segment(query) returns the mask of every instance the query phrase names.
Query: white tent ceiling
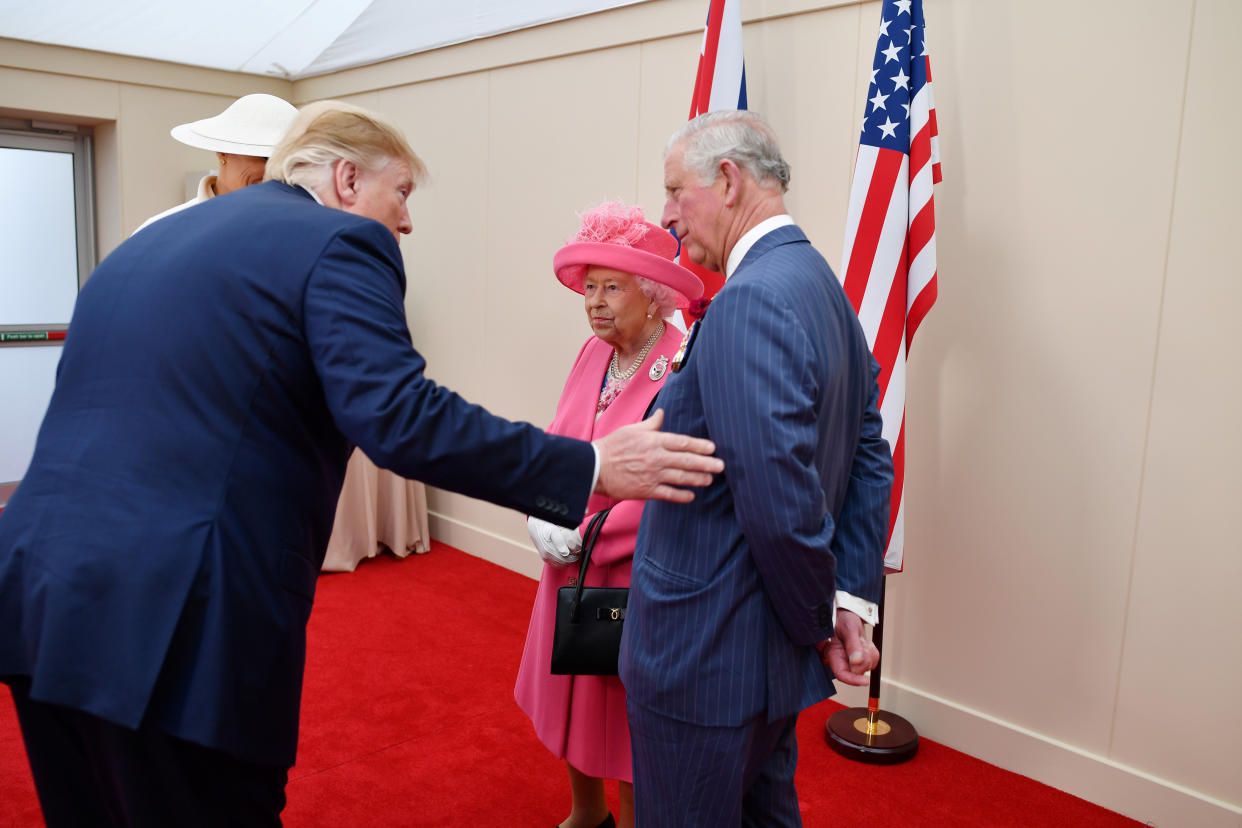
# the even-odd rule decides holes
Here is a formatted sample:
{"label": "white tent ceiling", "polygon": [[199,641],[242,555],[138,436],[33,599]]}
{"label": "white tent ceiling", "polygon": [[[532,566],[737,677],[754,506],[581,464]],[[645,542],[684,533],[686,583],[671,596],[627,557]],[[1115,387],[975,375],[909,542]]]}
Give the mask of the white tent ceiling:
{"label": "white tent ceiling", "polygon": [[210,0],[0,0],[0,37],[32,41],[260,75],[272,75],[295,79],[362,65],[464,41],[639,2],[644,0]]}

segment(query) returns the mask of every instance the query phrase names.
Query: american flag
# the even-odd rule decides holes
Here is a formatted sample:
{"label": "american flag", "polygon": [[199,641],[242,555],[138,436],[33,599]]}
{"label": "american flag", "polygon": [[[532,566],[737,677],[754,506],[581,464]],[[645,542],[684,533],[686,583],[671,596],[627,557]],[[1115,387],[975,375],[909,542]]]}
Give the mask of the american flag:
{"label": "american flag", "polygon": [[915,332],[937,297],[933,185],[941,180],[932,80],[926,45],[922,0],[883,0],[877,44],[850,197],[841,272],[844,288],[859,316],[873,353],[880,365],[880,401],[884,435],[892,448],[895,474],[885,566],[888,571],[901,571],[904,564],[904,511],[906,354]]}
{"label": "american flag", "polygon": [[[689,116],[690,120],[706,112],[724,109],[747,109],[747,102],[740,8],[740,0],[711,0],[703,38]],[[705,297],[712,298],[724,284],[724,276],[691,263],[688,258],[681,262],[704,281]]]}

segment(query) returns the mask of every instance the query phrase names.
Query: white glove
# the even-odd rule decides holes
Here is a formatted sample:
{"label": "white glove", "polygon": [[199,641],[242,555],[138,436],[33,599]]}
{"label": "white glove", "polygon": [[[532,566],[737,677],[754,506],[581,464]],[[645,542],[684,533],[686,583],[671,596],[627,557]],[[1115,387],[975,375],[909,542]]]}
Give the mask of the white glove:
{"label": "white glove", "polygon": [[578,561],[582,545],[582,538],[577,529],[569,529],[532,517],[528,517],[527,525],[529,534],[535,545],[541,559],[555,567],[563,567]]}

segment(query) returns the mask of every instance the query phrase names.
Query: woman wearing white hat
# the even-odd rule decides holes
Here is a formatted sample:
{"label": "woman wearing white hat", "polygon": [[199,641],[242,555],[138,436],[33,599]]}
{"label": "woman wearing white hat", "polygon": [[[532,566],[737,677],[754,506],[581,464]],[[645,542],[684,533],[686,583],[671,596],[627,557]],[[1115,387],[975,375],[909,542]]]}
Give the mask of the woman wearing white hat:
{"label": "woman wearing white hat", "polygon": [[174,127],[171,131],[172,138],[186,145],[215,152],[218,160],[218,175],[206,175],[200,180],[197,195],[192,199],[147,219],[138,230],[161,218],[211,198],[262,181],[267,159],[296,116],[298,110],[285,100],[268,94],[256,93],[238,99],[218,115]]}

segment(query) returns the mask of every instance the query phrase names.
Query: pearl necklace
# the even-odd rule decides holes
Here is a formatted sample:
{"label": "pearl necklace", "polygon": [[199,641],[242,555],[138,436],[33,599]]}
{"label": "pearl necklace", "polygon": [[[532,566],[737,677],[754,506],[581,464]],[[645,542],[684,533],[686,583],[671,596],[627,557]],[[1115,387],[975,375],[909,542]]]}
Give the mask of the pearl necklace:
{"label": "pearl necklace", "polygon": [[618,353],[615,348],[609,364],[608,375],[610,379],[619,382],[626,382],[634,375],[656,343],[664,333],[665,327],[664,322],[661,320],[656,329],[643,347],[630,367],[624,372],[620,372]]}

